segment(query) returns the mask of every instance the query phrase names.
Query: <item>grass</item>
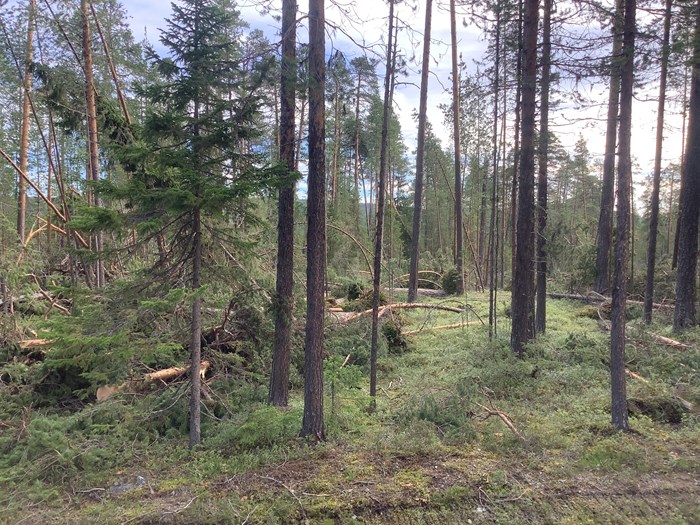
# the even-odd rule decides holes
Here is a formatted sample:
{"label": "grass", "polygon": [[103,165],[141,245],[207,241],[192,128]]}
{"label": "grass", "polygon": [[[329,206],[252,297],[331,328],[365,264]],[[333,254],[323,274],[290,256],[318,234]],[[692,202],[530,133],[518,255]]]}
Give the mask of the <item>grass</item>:
{"label": "grass", "polygon": [[[486,296],[470,294],[468,300],[474,311],[464,316],[444,311],[408,310],[400,313],[403,330],[423,328],[400,353],[383,348],[379,364],[379,393],[376,412],[369,414],[366,375],[366,326],[360,323],[328,334],[329,375],[334,381],[326,396],[328,442],[315,446],[297,437],[301,416],[301,388],[295,388],[289,410],[281,411],[264,406],[265,385],[227,378],[220,382],[228,411],[219,414],[213,405],[203,426],[204,444],[191,452],[186,446],[186,395],[177,400],[177,389],[123,396],[62,415],[51,409],[22,410],[13,403],[11,384],[3,387],[0,403],[0,523],[246,523],[251,524],[334,523],[626,523],[691,524],[700,522],[700,489],[696,481],[699,469],[700,430],[697,412],[687,412],[674,424],[655,414],[631,416],[632,432],[618,433],[610,426],[607,359],[609,339],[597,320],[582,314],[580,305],[564,301],[548,302],[548,333],[530,345],[526,360],[517,360],[508,349],[509,319],[501,314],[496,336],[490,342],[486,326],[477,325],[451,330],[431,330],[436,326],[488,317]],[[662,324],[648,328],[631,318],[629,331],[628,367],[645,379],[628,379],[628,397],[648,402],[680,396],[695,407],[700,405],[698,329],[682,336],[692,347],[684,351],[659,345],[650,334],[670,335]],[[503,413],[519,432],[517,436],[495,412]],[[341,367],[348,353],[356,359]]]}

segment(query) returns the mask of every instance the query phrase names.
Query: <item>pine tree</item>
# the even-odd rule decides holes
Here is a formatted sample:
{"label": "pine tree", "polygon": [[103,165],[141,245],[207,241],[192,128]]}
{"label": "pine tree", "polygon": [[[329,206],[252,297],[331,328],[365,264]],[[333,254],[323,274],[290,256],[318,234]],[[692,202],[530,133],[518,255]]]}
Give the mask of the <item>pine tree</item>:
{"label": "pine tree", "polygon": [[[291,183],[280,189],[278,204],[278,245],[276,282],[277,308],[275,320],[275,336],[269,398],[271,404],[282,407],[287,406],[289,388],[288,384],[291,353],[291,338],[293,299],[294,212],[295,192],[295,185]],[[282,54],[280,100],[280,139],[279,156],[288,173],[293,169],[294,163],[296,57],[296,27],[297,5],[296,0],[284,0],[283,5],[282,36]]]}
{"label": "pine tree", "polygon": [[325,54],[325,13],[323,0],[309,0],[309,160],[307,224],[307,311],[305,342],[305,370],[304,409],[301,436],[308,436],[318,441],[325,440],[323,409],[323,384],[324,298],[326,242],[325,202],[326,198],[325,165],[325,125],[324,96]]}
{"label": "pine tree", "polygon": [[678,269],[676,285],[676,302],[674,316],[674,330],[679,331],[697,325],[696,306],[698,234],[700,213],[700,0],[694,4],[696,20],[693,47],[692,76],[690,94],[688,129],[680,202],[679,228],[677,233],[678,243]]}

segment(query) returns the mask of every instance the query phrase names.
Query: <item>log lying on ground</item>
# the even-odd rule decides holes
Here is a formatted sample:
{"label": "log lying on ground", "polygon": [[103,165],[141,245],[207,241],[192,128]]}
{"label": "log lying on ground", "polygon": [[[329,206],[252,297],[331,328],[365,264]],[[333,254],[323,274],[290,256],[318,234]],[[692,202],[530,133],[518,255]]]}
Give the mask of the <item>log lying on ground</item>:
{"label": "log lying on ground", "polygon": [[[165,383],[181,376],[189,371],[191,366],[183,367],[173,367],[145,374],[142,378],[143,382],[148,383],[158,381]],[[138,380],[132,380],[121,384],[107,385],[98,388],[96,392],[96,398],[98,402],[104,401],[115,394],[124,390],[127,385],[133,385],[138,384]],[[200,375],[203,381],[210,365],[209,361],[202,361],[200,365]]]}
{"label": "log lying on ground", "polygon": [[[687,410],[692,412],[694,409],[694,405],[676,393],[672,393],[672,397],[678,400]],[[631,378],[635,379],[649,385],[649,380],[643,377],[627,368],[625,368],[625,373]]]}
{"label": "log lying on ground", "polygon": [[482,324],[478,321],[473,321],[471,322],[467,322],[436,326],[402,332],[403,336],[414,335],[420,333],[424,331],[433,330],[443,330],[460,328],[468,326],[477,325]]}
{"label": "log lying on ground", "polygon": [[[443,297],[446,295],[444,291],[440,289],[418,288],[417,291],[417,295],[432,297]],[[403,293],[407,293],[409,288],[391,288],[390,291],[394,292]]]}
{"label": "log lying on ground", "polygon": [[31,339],[20,341],[18,344],[19,348],[23,350],[35,348],[44,348],[52,345],[54,340],[47,339],[43,339],[39,338],[37,339]]}
{"label": "log lying on ground", "polygon": [[[466,310],[459,308],[448,306],[423,303],[396,303],[380,307],[379,314],[381,316],[395,309],[430,309],[447,311],[461,314],[466,312]],[[372,308],[364,311],[354,314],[344,319],[345,322],[349,322],[372,314]]]}
{"label": "log lying on ground", "polygon": [[[597,293],[598,292],[590,292],[587,294],[576,294],[554,293],[548,293],[547,296],[553,299],[566,299],[580,301],[590,303],[603,303],[612,301],[611,297],[607,297]],[[654,303],[652,308],[663,309],[674,308],[674,305],[669,303]],[[625,303],[633,305],[644,305],[643,301],[632,300],[628,299]]]}
{"label": "log lying on ground", "polygon": [[[185,367],[174,367],[157,371],[144,375],[143,380],[146,382],[161,381],[166,382],[182,375],[188,371],[192,367],[189,365]],[[200,375],[203,380],[210,365],[209,361],[202,361],[200,367]]]}
{"label": "log lying on ground", "polygon": [[676,340],[672,339],[656,334],[651,334],[656,340],[668,346],[675,348],[682,349],[687,349],[691,347],[689,345]]}

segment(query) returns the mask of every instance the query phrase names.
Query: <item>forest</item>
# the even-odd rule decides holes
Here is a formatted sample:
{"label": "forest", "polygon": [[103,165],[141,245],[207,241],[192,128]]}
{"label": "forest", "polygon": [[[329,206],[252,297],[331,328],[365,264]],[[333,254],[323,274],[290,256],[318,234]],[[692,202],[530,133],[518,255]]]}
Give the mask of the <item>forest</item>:
{"label": "forest", "polygon": [[144,5],[130,0],[0,0],[0,430],[0,524],[227,523],[231,524],[700,523],[700,330],[697,319],[698,243],[700,216],[700,0],[524,0],[340,2],[319,0],[240,3],[230,0],[174,0],[156,34],[135,35],[128,19]]}

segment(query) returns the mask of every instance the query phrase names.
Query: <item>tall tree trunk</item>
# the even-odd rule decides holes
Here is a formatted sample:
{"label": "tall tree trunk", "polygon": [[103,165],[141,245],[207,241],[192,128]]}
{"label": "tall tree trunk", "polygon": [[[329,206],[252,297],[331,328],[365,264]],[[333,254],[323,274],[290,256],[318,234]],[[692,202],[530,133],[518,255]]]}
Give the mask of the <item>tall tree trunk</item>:
{"label": "tall tree trunk", "polygon": [[308,178],[307,237],[307,312],[305,342],[305,364],[304,409],[301,436],[310,436],[317,441],[325,440],[323,409],[323,366],[324,294],[326,231],[325,206],[326,199],[325,162],[325,25],[324,0],[309,0],[309,115],[308,119],[309,135],[308,145],[309,153]]}
{"label": "tall tree trunk", "polygon": [[[355,197],[354,201],[356,233],[360,232],[360,216],[361,212],[360,205],[360,192],[359,187],[360,181],[359,179],[360,167],[360,101],[362,75],[361,70],[358,74],[358,78],[356,91],[355,110],[355,126],[354,149],[354,167],[353,171],[354,177],[354,193]],[[366,222],[368,226],[369,222],[365,209]],[[364,189],[364,180],[363,187]]]}
{"label": "tall tree trunk", "polygon": [[[28,164],[29,140],[29,133],[31,113],[31,102],[30,95],[32,84],[31,64],[33,59],[33,49],[35,14],[36,9],[35,0],[30,0],[28,7],[27,38],[27,45],[23,75],[23,96],[22,119],[20,138],[20,152],[19,165],[23,173],[27,174]],[[27,184],[23,177],[18,175],[18,180],[17,193],[18,197],[17,220],[17,233],[19,243],[23,245],[25,241],[26,229],[27,199]]]}
{"label": "tall tree trunk", "polygon": [[634,81],[634,66],[636,22],[636,0],[624,0],[624,27],[621,68],[620,73],[620,104],[619,147],[617,198],[617,227],[615,249],[614,275],[612,293],[611,336],[611,403],[612,425],[619,429],[624,430],[629,429],[626,393],[625,362],[625,316],[630,225],[630,186],[632,175],[631,148],[632,105]]}
{"label": "tall tree trunk", "polygon": [[516,259],[517,249],[517,235],[516,237],[518,206],[518,182],[520,175],[521,151],[522,96],[523,42],[523,0],[518,0],[518,49],[515,72],[516,88],[515,97],[514,120],[514,142],[513,153],[514,157],[511,192],[511,276],[514,274],[517,263]]}
{"label": "tall tree trunk", "polygon": [[[508,223],[507,206],[508,202],[506,198],[507,191],[507,135],[508,91],[504,84],[503,92],[501,116],[501,136],[499,149],[499,153],[501,160],[502,181],[500,194],[501,208],[501,232],[499,266],[499,286],[504,289],[505,275],[505,251],[506,251],[508,231],[507,227]],[[502,46],[503,77],[505,83],[507,80],[507,69],[508,65],[507,60],[508,53],[507,46]],[[498,90],[494,90],[494,99],[498,100]]]}
{"label": "tall tree trunk", "polygon": [[331,177],[331,202],[334,207],[336,207],[338,203],[339,166],[340,146],[340,80],[334,75],[335,92],[334,101],[334,120],[333,143],[332,170]]}
{"label": "tall tree trunk", "polygon": [[456,19],[455,0],[450,0],[451,43],[452,53],[452,76],[453,104],[453,134],[455,163],[454,167],[455,181],[455,200],[454,204],[455,230],[455,266],[457,273],[457,280],[455,292],[460,296],[464,293],[463,242],[462,191],[462,175],[460,138],[460,108],[459,75],[457,52]]}
{"label": "tall tree trunk", "polygon": [[384,100],[380,152],[380,161],[377,194],[377,204],[373,267],[373,297],[370,360],[370,384],[371,408],[375,408],[376,402],[378,335],[379,321],[378,317],[380,302],[381,269],[383,238],[384,208],[388,159],[388,134],[392,100],[391,93],[393,70],[392,60],[393,56],[393,47],[396,41],[394,33],[394,0],[389,0],[389,19],[387,49],[386,69],[384,87]]}
{"label": "tall tree trunk", "polygon": [[191,448],[201,443],[201,378],[200,374],[201,366],[201,344],[202,322],[201,316],[202,302],[199,292],[201,285],[202,259],[202,239],[201,210],[197,207],[193,212],[193,251],[192,274],[192,287],[194,294],[192,309],[191,332],[191,359],[190,378],[191,386],[189,428],[189,447]]}
{"label": "tall tree trunk", "polygon": [[127,102],[120,84],[115,66],[112,57],[109,46],[106,39],[93,4],[90,2],[90,8],[102,44],[103,50],[107,59],[108,65],[117,96],[119,104],[126,122],[130,127],[132,122],[128,108]]}
{"label": "tall tree trunk", "polygon": [[538,0],[525,0],[524,7],[523,34],[523,69],[521,77],[522,93],[522,112],[520,158],[520,171],[518,179],[518,201],[516,235],[516,264],[514,269],[512,287],[512,321],[511,344],[512,349],[519,357],[523,357],[526,343],[534,336],[534,168],[534,144],[536,100],[538,10]]}
{"label": "tall tree trunk", "polygon": [[[88,0],[81,0],[82,34],[82,50],[85,78],[85,91],[88,135],[88,181],[99,182],[99,161],[97,119],[95,96],[95,87],[93,73],[93,59],[91,43]],[[95,249],[98,258],[95,266],[96,288],[104,287],[104,266],[101,258],[102,248],[102,233],[98,231],[95,235]],[[95,206],[100,206],[99,199],[95,194],[91,202]]]}
{"label": "tall tree trunk", "polygon": [[546,329],[546,304],[547,270],[546,235],[548,204],[548,182],[547,178],[549,141],[549,107],[551,56],[551,22],[552,0],[544,0],[543,15],[543,26],[541,70],[541,90],[539,146],[537,200],[537,220],[536,297],[535,328],[536,333],[544,333]]}
{"label": "tall tree trunk", "polygon": [[670,26],[672,6],[672,0],[666,0],[665,7],[660,79],[657,115],[655,156],[653,176],[647,257],[647,268],[643,315],[644,323],[651,323],[654,294],[654,282],[657,245],[659,210],[662,150],[663,146],[664,117],[668,62],[670,51]]}
{"label": "tall tree trunk", "polygon": [[302,96],[301,103],[299,122],[299,127],[297,131],[297,137],[295,159],[294,169],[299,171],[299,166],[301,159],[301,146],[303,137],[303,133],[305,124],[305,117],[307,102],[307,98]]}
{"label": "tall tree trunk", "polygon": [[[690,67],[684,68],[684,88],[682,104],[682,121],[681,128],[682,132],[681,143],[681,157],[680,161],[681,171],[681,175],[679,183],[679,195],[682,194],[683,180],[685,172],[686,138],[687,130],[686,125],[688,114],[688,96],[689,74]],[[676,222],[676,228],[674,238],[674,244],[672,260],[672,269],[677,268],[681,217],[680,216],[680,198],[679,200],[679,213]]]}
{"label": "tall tree trunk", "polygon": [[[288,405],[289,381],[289,372],[291,353],[291,335],[293,304],[294,213],[295,183],[291,181],[280,189],[278,205],[278,244],[276,286],[275,332],[269,398],[271,405],[283,407]],[[285,175],[289,175],[293,169],[295,160],[295,95],[296,73],[296,23],[297,5],[296,0],[283,0],[282,12],[282,53],[280,99],[280,144],[279,153],[280,161],[285,164]]]}
{"label": "tall tree trunk", "polygon": [[615,174],[615,150],[616,146],[620,92],[620,67],[623,33],[623,0],[617,0],[612,29],[613,33],[613,44],[610,67],[610,86],[608,104],[607,123],[600,211],[598,225],[596,253],[596,274],[595,291],[602,294],[607,292],[610,288],[609,273],[612,232],[612,222],[615,194],[614,196]]}
{"label": "tall tree trunk", "polygon": [[424,162],[427,113],[427,99],[430,52],[432,5],[432,0],[426,0],[426,8],[421,79],[418,121],[418,129],[416,159],[416,173],[414,187],[414,198],[410,264],[409,269],[408,302],[415,302],[417,296],[421,217],[424,183]]}
{"label": "tall tree trunk", "polygon": [[[497,295],[497,276],[498,240],[497,231],[498,177],[498,124],[499,116],[498,112],[499,102],[500,78],[501,17],[500,6],[496,5],[495,57],[493,91],[492,151],[493,177],[491,190],[491,209],[489,231],[489,339],[493,338],[497,331],[496,305]],[[485,173],[482,180],[482,222],[484,217],[486,181]]]}
{"label": "tall tree trunk", "polygon": [[700,0],[696,4],[696,22],[694,36],[694,51],[693,55],[686,150],[683,168],[682,184],[680,196],[680,226],[678,230],[678,268],[676,286],[676,301],[674,319],[674,330],[679,331],[697,325],[695,304],[696,298],[698,238],[698,222],[700,215]]}
{"label": "tall tree trunk", "polygon": [[481,191],[480,196],[479,217],[478,224],[478,261],[482,274],[486,268],[486,233],[488,229],[486,221],[487,201],[489,191],[488,190],[488,178],[485,172],[479,168],[479,173],[481,181],[480,187]]}

